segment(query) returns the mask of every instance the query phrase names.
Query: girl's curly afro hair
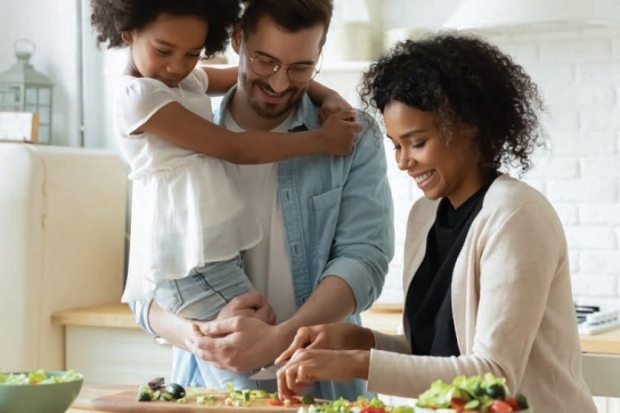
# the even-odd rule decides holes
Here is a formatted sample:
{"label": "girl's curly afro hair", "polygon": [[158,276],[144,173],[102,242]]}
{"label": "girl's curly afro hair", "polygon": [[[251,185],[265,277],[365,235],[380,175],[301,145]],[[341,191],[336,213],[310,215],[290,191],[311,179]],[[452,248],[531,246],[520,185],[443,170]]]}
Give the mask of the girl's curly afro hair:
{"label": "girl's curly afro hair", "polygon": [[144,27],[163,13],[179,16],[195,16],[208,22],[209,29],[205,44],[206,55],[210,56],[225,49],[233,29],[238,20],[241,8],[240,2],[236,0],[92,0],[91,24],[97,33],[97,44],[107,43],[107,48],[116,48],[125,46],[121,37],[122,32]]}
{"label": "girl's curly afro hair", "polygon": [[519,167],[521,174],[531,168],[530,156],[542,139],[539,123],[538,112],[543,109],[537,87],[523,69],[497,48],[476,37],[444,34],[417,41],[406,41],[398,44],[390,53],[373,63],[363,79],[360,92],[366,105],[375,107],[382,112],[389,103],[395,100],[417,109],[433,113],[444,136],[450,140],[450,129],[462,127],[472,128],[477,131],[477,143],[481,167],[499,170],[501,166]]}

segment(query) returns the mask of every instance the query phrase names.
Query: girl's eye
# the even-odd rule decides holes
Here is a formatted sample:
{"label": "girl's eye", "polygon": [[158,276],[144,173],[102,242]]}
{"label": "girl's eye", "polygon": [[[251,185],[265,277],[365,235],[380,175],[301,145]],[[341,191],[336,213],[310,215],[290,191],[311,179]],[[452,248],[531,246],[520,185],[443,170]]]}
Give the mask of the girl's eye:
{"label": "girl's eye", "polygon": [[165,56],[170,55],[170,53],[171,52],[158,49],[154,49],[156,50],[158,54]]}
{"label": "girl's eye", "polygon": [[402,147],[399,146],[396,146],[396,145],[392,148],[396,151],[398,150]]}
{"label": "girl's eye", "polygon": [[188,54],[188,57],[192,58],[196,58],[200,57],[200,54]]}
{"label": "girl's eye", "polygon": [[423,141],[412,145],[412,148],[416,149],[420,149],[420,148],[424,147],[424,146],[426,142],[427,141]]}

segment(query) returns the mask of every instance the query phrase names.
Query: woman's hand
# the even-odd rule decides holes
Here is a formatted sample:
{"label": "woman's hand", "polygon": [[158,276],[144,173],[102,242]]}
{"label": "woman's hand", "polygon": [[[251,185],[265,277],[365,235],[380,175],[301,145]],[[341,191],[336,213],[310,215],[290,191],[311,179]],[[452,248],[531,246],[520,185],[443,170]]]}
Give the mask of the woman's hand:
{"label": "woman's hand", "polygon": [[317,350],[301,349],[296,351],[291,360],[282,368],[278,372],[278,390],[281,397],[289,399],[300,391],[303,387],[320,380],[331,380],[343,382],[355,379],[362,379],[367,380],[370,360],[370,352],[362,350],[348,350],[344,351],[334,350]]}
{"label": "woman's hand", "polygon": [[353,150],[358,135],[362,129],[361,125],[349,119],[356,114],[352,111],[343,111],[330,116],[319,131],[321,141],[320,144],[322,150],[320,152],[323,154],[338,156],[345,156],[350,154]]}
{"label": "woman's hand", "polygon": [[289,359],[297,350],[302,349],[355,350],[369,350],[374,347],[374,336],[371,330],[354,324],[340,323],[334,323],[300,328],[289,348],[282,353],[275,361],[276,364]]}

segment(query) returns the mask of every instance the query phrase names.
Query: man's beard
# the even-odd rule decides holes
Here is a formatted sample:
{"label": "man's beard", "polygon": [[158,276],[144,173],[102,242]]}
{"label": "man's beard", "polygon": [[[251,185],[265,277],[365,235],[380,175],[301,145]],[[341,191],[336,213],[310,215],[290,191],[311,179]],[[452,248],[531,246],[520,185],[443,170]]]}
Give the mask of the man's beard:
{"label": "man's beard", "polygon": [[[305,90],[294,87],[289,88],[281,94],[288,96],[288,99],[280,110],[277,105],[258,101],[252,98],[252,94],[251,92],[254,87],[261,88],[261,87],[269,92],[275,93],[272,89],[266,82],[259,80],[255,80],[250,84],[250,88],[246,92],[249,105],[259,116],[268,119],[277,119],[290,112],[292,108],[298,104],[302,98]],[[243,85],[247,84],[247,77],[243,81]]]}

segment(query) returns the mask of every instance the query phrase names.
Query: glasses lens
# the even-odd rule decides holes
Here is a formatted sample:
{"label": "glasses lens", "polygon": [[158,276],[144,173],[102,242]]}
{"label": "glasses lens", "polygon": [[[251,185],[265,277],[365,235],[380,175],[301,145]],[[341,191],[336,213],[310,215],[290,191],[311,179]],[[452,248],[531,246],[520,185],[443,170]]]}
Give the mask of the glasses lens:
{"label": "glasses lens", "polygon": [[264,56],[259,56],[254,58],[252,62],[252,70],[257,74],[263,76],[269,76],[275,73],[279,63],[275,60]]}
{"label": "glasses lens", "polygon": [[288,74],[291,81],[298,83],[306,83],[311,81],[315,77],[318,72],[315,66],[301,64],[289,66],[288,70]]}

